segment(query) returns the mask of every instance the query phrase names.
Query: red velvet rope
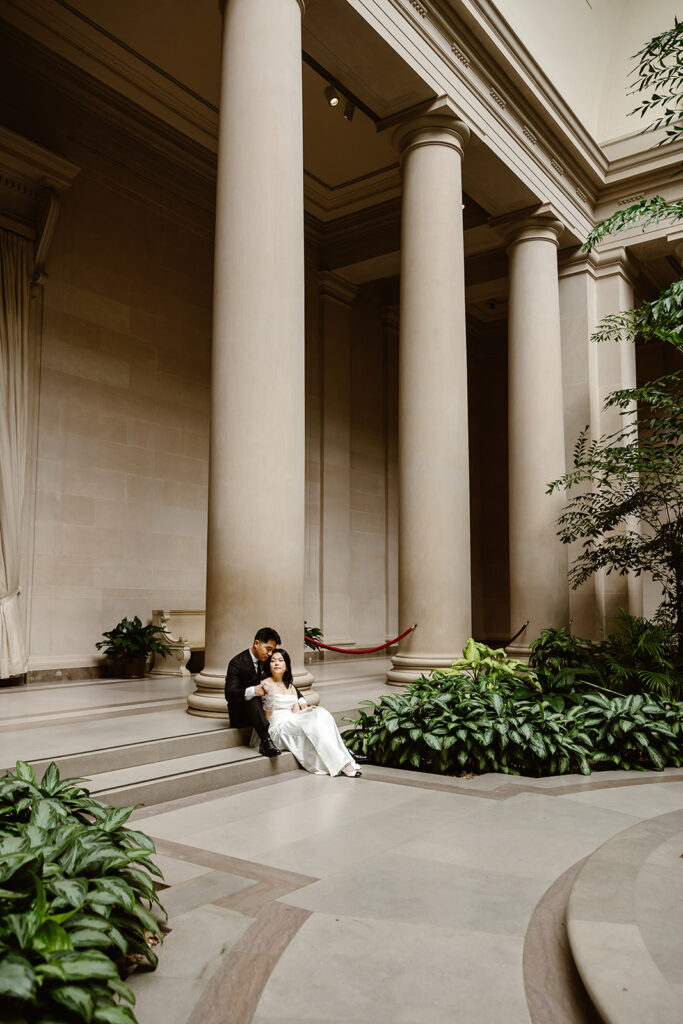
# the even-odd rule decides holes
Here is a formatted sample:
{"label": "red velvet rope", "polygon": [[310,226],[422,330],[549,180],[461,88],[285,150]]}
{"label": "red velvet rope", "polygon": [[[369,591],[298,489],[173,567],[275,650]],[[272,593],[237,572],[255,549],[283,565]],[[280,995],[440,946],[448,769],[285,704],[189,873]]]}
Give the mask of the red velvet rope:
{"label": "red velvet rope", "polygon": [[376,647],[361,649],[352,649],[330,646],[305,635],[305,639],[317,647],[334,652],[349,654],[363,654],[374,653],[388,648],[402,639],[417,628],[417,624],[414,624],[396,638]]}

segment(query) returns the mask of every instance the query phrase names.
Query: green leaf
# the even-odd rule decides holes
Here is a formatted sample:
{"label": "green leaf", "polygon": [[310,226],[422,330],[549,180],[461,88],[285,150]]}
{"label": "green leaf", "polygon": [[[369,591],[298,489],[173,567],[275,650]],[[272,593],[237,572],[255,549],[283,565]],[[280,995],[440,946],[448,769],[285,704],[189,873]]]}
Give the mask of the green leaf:
{"label": "green leaf", "polygon": [[51,762],[44,774],[39,787],[44,791],[52,795],[60,781],[60,775],[59,770],[55,762]]}
{"label": "green leaf", "polygon": [[122,998],[134,1005],[136,1001],[135,995],[131,988],[124,982],[118,979],[109,979],[107,983],[110,989],[111,989]]}
{"label": "green leaf", "polygon": [[500,716],[503,714],[504,707],[504,703],[502,697],[496,693],[491,693],[491,702],[497,714]]}
{"label": "green leaf", "polygon": [[[90,948],[97,948],[108,949],[112,944],[112,940],[109,933],[94,929],[86,928],[78,928],[69,931],[69,935],[73,948],[77,949]],[[121,952],[125,952],[124,948]]]}
{"label": "green leaf", "polygon": [[23,781],[31,783],[35,787],[37,782],[34,770],[29,764],[23,761],[16,761],[16,771],[17,777]]}
{"label": "green leaf", "polygon": [[0,994],[12,998],[26,1000],[32,999],[36,991],[37,983],[35,973],[28,960],[14,952],[7,952],[0,960]]}
{"label": "green leaf", "polygon": [[68,879],[58,879],[48,882],[48,890],[62,901],[73,907],[79,907],[83,905],[88,889],[88,883],[87,879],[81,878],[72,878]]}
{"label": "green leaf", "polygon": [[120,1005],[102,1006],[97,1008],[94,1015],[94,1021],[98,1024],[137,1024],[136,1018],[128,1007]]}
{"label": "green leaf", "polygon": [[73,947],[70,937],[66,931],[62,926],[51,920],[46,920],[35,932],[32,943],[33,948],[45,954],[49,954],[61,950],[71,950]]}
{"label": "green leaf", "polygon": [[33,825],[44,830],[48,830],[53,828],[62,822],[68,813],[64,807],[58,801],[51,799],[42,799],[37,801],[33,806],[30,820]]}
{"label": "green leaf", "polygon": [[114,964],[107,956],[97,951],[75,951],[59,955],[58,959],[52,960],[63,969],[65,980],[72,981],[82,981],[96,978],[111,979],[118,979],[118,973]]}
{"label": "green leaf", "polygon": [[106,877],[92,880],[92,884],[99,900],[112,905],[120,905],[131,911],[135,903],[135,894],[132,888],[125,880],[115,877]]}
{"label": "green leaf", "polygon": [[94,1009],[94,1001],[92,995],[83,986],[62,986],[52,990],[51,996],[59,1003],[75,1013],[89,1024],[92,1021]]}
{"label": "green leaf", "polygon": [[129,818],[135,809],[135,806],[129,807],[121,807],[113,808],[99,824],[100,828],[107,832],[111,832],[123,825]]}
{"label": "green leaf", "polygon": [[440,738],[430,733],[425,733],[423,738],[426,744],[430,747],[435,750],[442,750],[442,743]]}

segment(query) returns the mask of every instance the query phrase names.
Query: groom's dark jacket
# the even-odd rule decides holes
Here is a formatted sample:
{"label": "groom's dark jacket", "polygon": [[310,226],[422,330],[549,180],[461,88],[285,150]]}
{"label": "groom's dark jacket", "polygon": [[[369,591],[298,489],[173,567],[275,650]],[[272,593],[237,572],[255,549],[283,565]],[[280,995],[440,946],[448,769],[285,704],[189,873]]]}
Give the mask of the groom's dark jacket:
{"label": "groom's dark jacket", "polygon": [[[262,702],[260,697],[253,697],[248,703],[244,697],[245,690],[251,686],[255,686],[265,678],[270,678],[270,669],[268,663],[262,663],[262,675],[259,681],[250,651],[249,648],[233,657],[229,663],[226,674],[225,691],[231,726],[238,728],[253,725],[251,718],[248,714],[246,705],[253,703],[262,709]],[[298,697],[303,696],[297,688]]]}
{"label": "groom's dark jacket", "polygon": [[[256,686],[264,678],[270,677],[270,670],[267,663],[262,663],[262,679],[258,678],[252,657],[249,648],[233,657],[230,661],[227,669],[225,687],[225,695],[229,710],[230,722],[233,727],[245,727],[252,724],[245,716],[245,702],[244,694],[246,689],[251,686]],[[255,697],[251,699],[258,702],[261,707],[261,698]]]}

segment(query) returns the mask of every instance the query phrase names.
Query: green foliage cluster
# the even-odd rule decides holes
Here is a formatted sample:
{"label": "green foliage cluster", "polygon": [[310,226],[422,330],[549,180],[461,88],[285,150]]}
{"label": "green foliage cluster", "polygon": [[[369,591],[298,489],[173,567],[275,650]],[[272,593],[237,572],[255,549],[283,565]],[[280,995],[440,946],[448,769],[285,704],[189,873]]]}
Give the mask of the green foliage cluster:
{"label": "green foliage cluster", "polygon": [[536,673],[543,689],[561,688],[583,681],[622,694],[654,693],[672,700],[683,700],[683,670],[676,649],[676,638],[671,624],[653,623],[622,610],[606,640],[600,644],[571,635],[564,629],[546,629],[533,645],[529,665]]}
{"label": "green foliage cluster", "polygon": [[[558,522],[560,539],[567,544],[582,540],[582,548],[570,571],[570,583],[576,588],[597,571],[639,574],[647,571],[662,588],[663,600],[658,611],[659,622],[674,624],[679,653],[683,653],[683,415],[683,375],[679,370],[635,388],[618,390],[608,396],[604,408],[619,410],[624,420],[620,429],[593,439],[587,426],[574,447],[574,469],[549,485],[548,491],[563,490],[570,492],[569,502]],[[643,131],[664,130],[660,144],[677,140],[683,132],[683,23],[675,19],[674,26],[650,40],[636,55],[632,92],[639,95],[639,104],[632,112],[642,117],[655,115]],[[669,345],[683,354],[683,278],[677,279],[654,300],[605,318],[593,334],[593,340]],[[617,211],[592,229],[582,250],[589,251],[608,236],[640,225],[683,220],[683,200],[653,196]]]}
{"label": "green foliage cluster", "polygon": [[580,772],[588,775],[593,769],[658,769],[683,765],[683,707],[657,694],[620,695],[601,692],[591,680],[579,678],[583,673],[546,640],[548,657],[556,657],[556,666],[547,660],[532,667],[506,659],[504,650],[493,650],[469,640],[463,656],[451,670],[433,672],[431,678],[422,677],[399,694],[384,697],[377,703],[366,701],[371,710],[363,710],[343,737],[350,749],[367,755],[376,764],[445,774],[493,772],[534,776]]}
{"label": "green foliage cluster", "polygon": [[121,663],[131,662],[141,658],[146,658],[149,653],[156,653],[163,654],[167,656],[172,653],[171,648],[164,642],[164,638],[168,636],[168,631],[159,626],[151,624],[144,627],[139,617],[135,616],[132,620],[125,618],[111,630],[103,633],[105,639],[96,643],[96,647],[112,660]]}
{"label": "green foliage cluster", "polygon": [[308,649],[315,651],[319,650],[318,646],[314,643],[310,640],[316,640],[322,643],[323,637],[323,632],[321,628],[309,625],[305,620],[304,622],[304,646]]}
{"label": "green foliage cluster", "polygon": [[147,835],[124,826],[134,808],[112,808],[92,798],[79,779],[62,779],[54,762],[48,767],[40,784],[29,764],[19,761],[15,770],[0,777],[0,1019],[7,1024],[135,1024],[136,1018],[130,1008],[119,1001],[136,1002],[131,988],[121,980],[116,962],[129,953],[140,954],[155,968],[158,959],[146,941],[146,932],[161,938],[160,926],[150,907],[159,904],[151,876],[162,876],[158,868],[150,859],[155,845]]}

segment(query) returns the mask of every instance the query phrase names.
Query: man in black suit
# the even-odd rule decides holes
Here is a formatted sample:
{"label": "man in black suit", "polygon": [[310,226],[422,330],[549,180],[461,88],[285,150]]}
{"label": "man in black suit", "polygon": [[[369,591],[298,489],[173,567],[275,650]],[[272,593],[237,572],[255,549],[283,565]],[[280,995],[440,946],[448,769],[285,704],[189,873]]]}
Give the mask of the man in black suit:
{"label": "man in black suit", "polygon": [[264,694],[262,680],[270,676],[268,662],[272,654],[281,641],[278,632],[270,627],[263,627],[256,632],[252,646],[231,659],[226,673],[225,694],[228,705],[231,727],[251,727],[255,729],[260,739],[259,751],[263,756],[274,757],[281,753],[269,737],[268,725],[261,699]]}

